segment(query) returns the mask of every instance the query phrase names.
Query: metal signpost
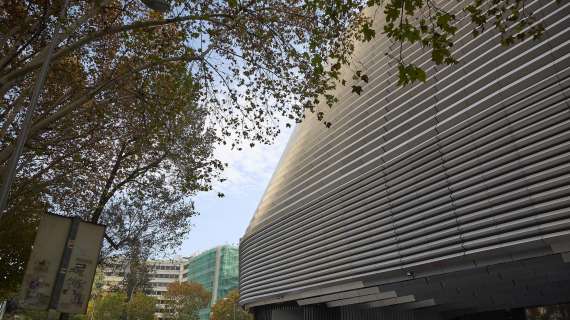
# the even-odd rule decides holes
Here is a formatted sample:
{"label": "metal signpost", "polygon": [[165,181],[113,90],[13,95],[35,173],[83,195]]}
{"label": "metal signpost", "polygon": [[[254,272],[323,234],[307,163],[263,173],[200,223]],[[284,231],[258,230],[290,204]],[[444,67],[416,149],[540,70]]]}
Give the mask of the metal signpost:
{"label": "metal signpost", "polygon": [[62,313],[60,319],[66,319],[69,313],[86,313],[99,255],[104,235],[105,226],[84,222],[77,217],[71,218],[48,214],[43,216],[35,239],[34,246],[26,270],[21,291],[21,306],[28,309],[43,310],[52,309]]}

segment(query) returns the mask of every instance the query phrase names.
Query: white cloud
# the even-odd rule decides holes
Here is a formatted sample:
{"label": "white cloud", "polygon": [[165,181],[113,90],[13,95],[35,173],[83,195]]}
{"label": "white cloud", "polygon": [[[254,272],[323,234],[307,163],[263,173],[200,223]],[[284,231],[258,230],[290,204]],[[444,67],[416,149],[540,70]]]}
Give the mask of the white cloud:
{"label": "white cloud", "polygon": [[215,151],[216,158],[225,163],[228,163],[228,167],[224,171],[222,176],[228,180],[221,183],[215,183],[214,190],[228,195],[237,196],[247,194],[252,190],[263,190],[267,184],[283,152],[292,131],[291,129],[283,130],[272,145],[256,145],[252,148],[244,145],[243,150],[239,151],[228,146],[220,145]]}
{"label": "white cloud", "polygon": [[[223,171],[223,176],[227,178],[226,182],[214,184],[214,192],[201,193],[194,199],[198,210],[201,214],[193,218],[193,229],[187,236],[181,249],[186,254],[205,250],[221,244],[238,243],[240,238],[244,233],[281,156],[291,134],[292,130],[282,130],[275,142],[271,145],[257,145],[252,148],[245,146],[242,151],[232,150],[228,147],[220,146],[216,149],[215,154],[221,162],[227,162],[229,166]],[[218,198],[215,192],[222,192],[227,196],[224,198]]]}

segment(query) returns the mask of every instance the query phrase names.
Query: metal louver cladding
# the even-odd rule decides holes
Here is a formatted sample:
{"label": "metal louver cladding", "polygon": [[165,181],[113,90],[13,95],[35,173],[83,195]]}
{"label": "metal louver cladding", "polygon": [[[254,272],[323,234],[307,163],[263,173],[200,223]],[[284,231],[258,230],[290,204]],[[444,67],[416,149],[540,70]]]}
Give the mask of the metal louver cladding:
{"label": "metal louver cladding", "polygon": [[[301,308],[327,305],[346,315],[349,307],[390,310],[395,308],[443,310],[470,309],[484,310],[570,301],[570,285],[570,141],[570,1],[527,1],[527,7],[547,29],[540,40],[529,39],[508,47],[500,46],[500,36],[492,27],[474,39],[470,19],[463,10],[467,2],[443,1],[444,9],[456,13],[458,20],[454,54],[461,62],[452,66],[437,66],[432,63],[430,52],[417,46],[403,47],[406,58],[428,71],[429,81],[419,85],[396,87],[397,69],[384,52],[400,50],[380,35],[358,48],[357,57],[370,80],[359,96],[344,88],[336,92],[340,102],[325,115],[333,125],[329,129],[310,117],[296,128],[240,245],[240,303],[264,314],[273,305],[293,303]],[[478,287],[480,293],[487,294],[478,279],[487,282],[490,302],[450,292]],[[517,285],[542,291],[522,297],[524,292]],[[455,286],[442,291],[443,282]],[[508,278],[515,285],[504,285]]]}

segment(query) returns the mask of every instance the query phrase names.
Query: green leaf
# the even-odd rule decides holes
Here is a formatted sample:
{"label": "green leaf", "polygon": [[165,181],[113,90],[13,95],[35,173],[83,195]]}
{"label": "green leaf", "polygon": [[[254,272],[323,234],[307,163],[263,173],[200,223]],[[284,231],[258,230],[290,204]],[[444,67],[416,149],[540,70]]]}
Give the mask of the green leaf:
{"label": "green leaf", "polygon": [[361,32],[364,38],[364,41],[368,41],[372,40],[375,36],[375,30],[371,28],[371,26],[370,22],[366,22],[362,25]]}
{"label": "green leaf", "polygon": [[420,68],[416,68],[416,78],[420,81],[424,82],[428,79],[427,78],[426,74],[424,70]]}
{"label": "green leaf", "polygon": [[410,84],[412,84],[417,81],[425,82],[427,80],[427,76],[424,70],[412,64],[406,65],[400,63],[398,66],[399,74],[399,78],[398,85],[403,86]]}
{"label": "green leaf", "polygon": [[352,88],[352,92],[357,94],[360,95],[362,91],[362,87],[360,86],[353,85]]}
{"label": "green leaf", "polygon": [[322,63],[322,57],[319,55],[315,55],[311,60],[311,65],[315,68],[315,72],[317,75],[321,75],[323,73],[324,69]]}

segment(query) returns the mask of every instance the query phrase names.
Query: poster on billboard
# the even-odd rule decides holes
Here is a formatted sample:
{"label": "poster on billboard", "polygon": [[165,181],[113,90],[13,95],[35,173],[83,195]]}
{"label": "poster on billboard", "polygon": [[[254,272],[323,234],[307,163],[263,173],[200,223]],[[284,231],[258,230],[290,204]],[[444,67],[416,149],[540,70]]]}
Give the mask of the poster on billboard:
{"label": "poster on billboard", "polygon": [[42,217],[26,270],[20,295],[20,304],[23,308],[39,310],[53,309],[63,313],[82,313],[86,312],[101,247],[106,226],[84,222],[77,218],[63,217],[49,214]]}
{"label": "poster on billboard", "polygon": [[99,255],[104,235],[104,226],[84,222],[80,222],[78,226],[77,232],[71,252],[58,301],[57,310],[64,313],[86,313],[87,307],[96,270]]}
{"label": "poster on billboard", "polygon": [[71,219],[55,215],[44,215],[41,219],[32,250],[23,279],[20,295],[20,304],[22,308],[37,310],[48,310],[52,294],[55,284],[59,267],[61,261],[71,225]]}

